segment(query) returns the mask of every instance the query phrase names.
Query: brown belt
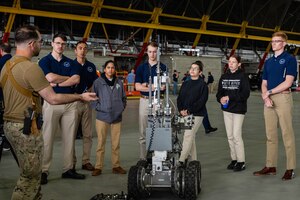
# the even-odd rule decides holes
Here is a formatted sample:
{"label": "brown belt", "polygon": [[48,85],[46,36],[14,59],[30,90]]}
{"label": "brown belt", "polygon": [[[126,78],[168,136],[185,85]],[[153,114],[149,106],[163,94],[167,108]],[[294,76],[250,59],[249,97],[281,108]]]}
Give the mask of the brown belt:
{"label": "brown belt", "polygon": [[291,91],[291,89],[289,88],[281,92],[279,93],[281,94],[289,94]]}

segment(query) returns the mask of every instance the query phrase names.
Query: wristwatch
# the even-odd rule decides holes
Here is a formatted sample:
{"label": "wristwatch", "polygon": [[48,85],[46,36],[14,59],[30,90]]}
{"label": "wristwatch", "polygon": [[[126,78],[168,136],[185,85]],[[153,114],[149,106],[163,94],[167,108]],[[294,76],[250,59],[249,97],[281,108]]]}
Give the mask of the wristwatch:
{"label": "wristwatch", "polygon": [[272,94],[272,90],[268,90],[268,93],[271,94]]}

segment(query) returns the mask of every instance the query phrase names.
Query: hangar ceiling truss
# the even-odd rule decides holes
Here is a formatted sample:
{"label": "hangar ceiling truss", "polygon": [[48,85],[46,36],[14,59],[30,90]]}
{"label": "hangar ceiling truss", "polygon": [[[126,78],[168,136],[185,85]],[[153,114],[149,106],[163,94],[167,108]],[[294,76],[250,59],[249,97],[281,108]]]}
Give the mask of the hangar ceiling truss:
{"label": "hangar ceiling truss", "polygon": [[[300,2],[297,0],[235,0],[213,0],[209,1],[205,0],[184,0],[180,1],[170,0],[133,0],[129,1],[119,0],[84,0],[80,1],[70,0],[46,0],[42,1],[26,0],[2,0],[0,3],[0,13],[10,15],[5,28],[5,34],[9,33],[11,29],[16,15],[34,16],[36,17],[57,19],[77,21],[81,23],[86,23],[84,32],[81,36],[87,41],[95,24],[101,24],[102,28],[107,25],[121,28],[127,27],[147,30],[146,36],[142,36],[145,44],[154,30],[187,34],[191,37],[194,37],[193,47],[197,46],[200,39],[201,35],[223,37],[235,39],[231,48],[236,49],[242,39],[268,42],[272,33],[277,30],[281,30],[287,33],[291,44],[300,45],[300,39],[299,12]],[[111,34],[113,31],[105,30]]]}

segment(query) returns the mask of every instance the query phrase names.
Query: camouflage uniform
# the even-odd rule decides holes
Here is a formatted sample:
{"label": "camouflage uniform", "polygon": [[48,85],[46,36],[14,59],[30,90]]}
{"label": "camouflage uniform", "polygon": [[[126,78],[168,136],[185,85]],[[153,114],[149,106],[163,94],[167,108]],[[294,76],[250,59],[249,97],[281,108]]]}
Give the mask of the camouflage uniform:
{"label": "camouflage uniform", "polygon": [[14,200],[38,200],[42,199],[40,182],[41,178],[41,170],[43,151],[43,139],[42,134],[30,135],[23,135],[22,131],[24,124],[15,122],[5,121],[4,126],[4,130],[6,137],[12,146],[15,152],[18,159],[20,170],[20,177],[15,188],[11,199]]}

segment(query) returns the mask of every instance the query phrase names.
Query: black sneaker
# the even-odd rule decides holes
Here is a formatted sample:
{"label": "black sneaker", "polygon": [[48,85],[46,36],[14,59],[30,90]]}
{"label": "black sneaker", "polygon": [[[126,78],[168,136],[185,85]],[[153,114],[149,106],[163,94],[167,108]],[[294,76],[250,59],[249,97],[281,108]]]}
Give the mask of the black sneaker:
{"label": "black sneaker", "polygon": [[227,167],[228,170],[233,170],[236,164],[237,164],[237,160],[232,160],[231,162]]}
{"label": "black sneaker", "polygon": [[85,175],[77,173],[75,170],[71,169],[69,169],[69,170],[65,172],[62,174],[62,178],[66,178],[77,179],[85,179]]}
{"label": "black sneaker", "polygon": [[179,160],[176,166],[179,168],[184,168],[184,162],[180,161]]}
{"label": "black sneaker", "polygon": [[47,176],[48,178],[48,174],[43,172],[41,176],[41,185],[44,185],[48,183]]}
{"label": "black sneaker", "polygon": [[245,170],[245,162],[237,162],[233,169],[233,171],[235,171],[236,172]]}
{"label": "black sneaker", "polygon": [[214,132],[218,130],[218,128],[214,128],[212,127],[210,128],[205,130],[205,133],[208,134],[212,132]]}

